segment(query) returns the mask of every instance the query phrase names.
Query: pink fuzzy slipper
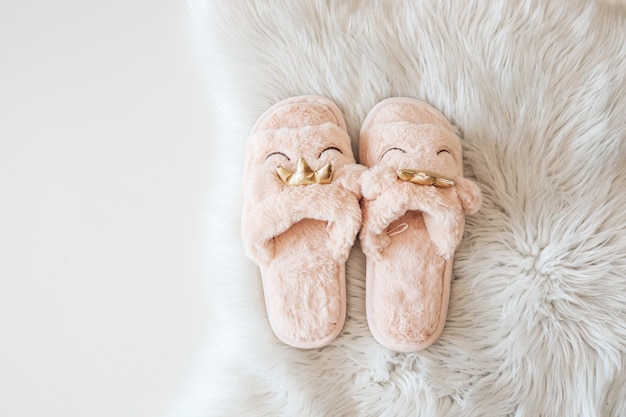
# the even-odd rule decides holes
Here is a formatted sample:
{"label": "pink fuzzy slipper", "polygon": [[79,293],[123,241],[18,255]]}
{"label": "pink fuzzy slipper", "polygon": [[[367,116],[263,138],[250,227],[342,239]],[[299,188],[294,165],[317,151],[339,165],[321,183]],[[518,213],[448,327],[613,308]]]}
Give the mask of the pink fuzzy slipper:
{"label": "pink fuzzy slipper", "polygon": [[360,237],[363,251],[367,258],[366,291],[367,318],[372,334],[382,345],[400,352],[418,351],[429,346],[440,336],[446,320],[454,251],[462,237],[465,214],[475,213],[480,206],[481,196],[479,188],[472,182],[463,177],[462,148],[452,126],[441,113],[425,103],[409,98],[391,98],[381,102],[371,110],[362,127],[360,138],[360,160],[370,169],[362,176],[363,210],[363,226]]}
{"label": "pink fuzzy slipper", "polygon": [[326,345],[337,336],[344,324],[346,308],[345,279],[345,263],[361,224],[360,195],[360,176],[364,169],[355,162],[344,120],[337,106],[328,99],[315,96],[300,96],[281,101],[266,111],[256,123],[249,139],[244,176],[244,204],[242,216],[242,236],[248,256],[260,266],[269,321],[276,336],[285,343],[300,348],[314,348]]}

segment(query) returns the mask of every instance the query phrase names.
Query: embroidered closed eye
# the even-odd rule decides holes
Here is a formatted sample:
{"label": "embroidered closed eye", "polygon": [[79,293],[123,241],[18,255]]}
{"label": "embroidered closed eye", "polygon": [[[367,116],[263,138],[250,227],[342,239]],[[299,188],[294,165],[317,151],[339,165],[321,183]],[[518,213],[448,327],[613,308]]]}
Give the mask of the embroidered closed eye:
{"label": "embroidered closed eye", "polygon": [[277,155],[281,155],[287,159],[289,161],[291,160],[286,154],[282,152],[276,151],[271,153],[266,156],[265,160],[269,159],[272,156]]}
{"label": "embroidered closed eye", "polygon": [[381,155],[380,160],[382,160],[388,152],[393,151],[399,151],[403,153],[405,153],[407,152],[403,149],[397,147],[393,147],[388,149]]}
{"label": "embroidered closed eye", "polygon": [[437,154],[438,155],[440,155],[441,153],[445,153],[443,152],[450,154],[448,155],[452,155],[450,151],[447,149],[442,149],[438,151]]}
{"label": "embroidered closed eye", "polygon": [[326,148],[319,153],[318,158],[322,156],[322,154],[328,151],[333,150],[337,151],[342,154],[344,153],[337,147],[333,146]]}

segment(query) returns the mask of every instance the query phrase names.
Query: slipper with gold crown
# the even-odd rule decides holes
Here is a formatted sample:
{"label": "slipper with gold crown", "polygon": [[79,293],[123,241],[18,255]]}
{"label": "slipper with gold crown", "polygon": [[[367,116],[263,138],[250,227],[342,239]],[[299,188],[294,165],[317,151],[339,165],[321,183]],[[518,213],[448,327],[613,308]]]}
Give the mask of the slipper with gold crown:
{"label": "slipper with gold crown", "polygon": [[360,236],[362,249],[366,256],[366,308],[368,324],[373,335],[384,346],[400,352],[414,352],[428,347],[438,339],[445,325],[449,298],[454,252],[462,237],[466,215],[477,211],[481,203],[481,193],[475,183],[463,177],[463,164],[461,143],[452,126],[441,113],[429,105],[415,99],[398,97],[384,100],[373,108],[366,118],[361,129],[359,151],[361,162],[370,169],[362,175],[363,209],[363,225]]}
{"label": "slipper with gold crown", "polygon": [[329,344],[340,332],[344,324],[346,311],[345,264],[361,224],[360,195],[360,176],[364,168],[356,164],[343,117],[338,107],[328,99],[316,96],[300,96],[284,100],[271,107],[259,118],[252,131],[248,142],[244,176],[244,201],[242,215],[242,236],[247,254],[260,268],[269,323],[278,339],[289,345],[300,348],[316,348]]}

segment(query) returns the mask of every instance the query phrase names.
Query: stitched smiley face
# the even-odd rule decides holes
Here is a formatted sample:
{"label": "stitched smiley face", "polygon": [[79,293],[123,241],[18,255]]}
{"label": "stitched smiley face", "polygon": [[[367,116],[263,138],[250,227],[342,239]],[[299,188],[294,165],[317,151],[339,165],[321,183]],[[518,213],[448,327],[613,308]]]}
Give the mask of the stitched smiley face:
{"label": "stitched smiley face", "polygon": [[[434,124],[417,124],[409,122],[397,122],[384,125],[384,134],[375,127],[368,132],[375,143],[372,155],[375,163],[397,169],[423,170],[432,172],[453,178],[462,174],[462,152],[460,142],[456,135],[445,127]],[[389,130],[393,130],[392,135]]]}
{"label": "stitched smiley face", "polygon": [[297,185],[326,184],[331,183],[334,171],[344,165],[352,163],[351,152],[349,145],[345,140],[340,140],[345,134],[336,126],[328,124],[312,129],[302,129],[296,132],[290,132],[293,140],[281,144],[283,150],[269,152],[264,162],[268,169],[275,169],[278,176],[285,185]]}
{"label": "stitched smiley face", "polygon": [[354,163],[350,140],[342,121],[338,121],[334,114],[324,106],[312,104],[305,106],[286,106],[282,108],[256,128],[256,133],[251,136],[248,157],[247,166],[251,170],[246,175],[250,177],[246,191],[255,194],[272,193],[293,185],[329,184],[342,173],[341,166]]}

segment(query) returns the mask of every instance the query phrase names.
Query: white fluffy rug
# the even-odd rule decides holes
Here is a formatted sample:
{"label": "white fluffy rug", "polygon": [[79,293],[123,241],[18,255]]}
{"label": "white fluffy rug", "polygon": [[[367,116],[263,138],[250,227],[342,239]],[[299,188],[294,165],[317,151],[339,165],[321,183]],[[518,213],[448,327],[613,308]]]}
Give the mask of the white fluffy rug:
{"label": "white fluffy rug", "polygon": [[[214,164],[216,176],[209,222],[212,236],[210,281],[216,314],[212,342],[189,415],[218,416],[625,416],[626,410],[626,16],[621,9],[583,1],[352,0],[246,1],[192,0],[198,44],[209,64],[208,76],[218,109]],[[468,218],[463,241],[456,254],[448,321],[440,341],[419,354],[397,354],[378,345],[368,331],[364,309],[364,257],[356,245],[347,264],[348,318],[342,334],[330,347],[306,352],[285,346],[275,339],[266,320],[258,269],[245,258],[239,234],[243,162],[247,136],[257,117],[277,100],[300,94],[319,94],[333,99],[345,114],[356,151],[361,120],[378,101],[389,96],[409,96],[424,100],[441,110],[462,131],[466,174],[479,184],[485,197],[481,212]]]}

